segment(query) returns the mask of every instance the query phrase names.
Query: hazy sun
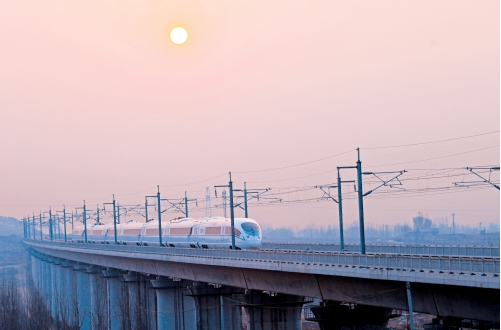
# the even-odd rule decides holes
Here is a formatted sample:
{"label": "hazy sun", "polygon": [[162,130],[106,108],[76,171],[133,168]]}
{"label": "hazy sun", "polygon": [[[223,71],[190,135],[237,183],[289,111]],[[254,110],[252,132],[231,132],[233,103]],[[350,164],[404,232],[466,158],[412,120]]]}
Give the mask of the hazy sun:
{"label": "hazy sun", "polygon": [[176,44],[182,44],[186,41],[188,37],[188,33],[187,32],[184,28],[180,27],[176,27],[171,31],[170,36],[171,40]]}

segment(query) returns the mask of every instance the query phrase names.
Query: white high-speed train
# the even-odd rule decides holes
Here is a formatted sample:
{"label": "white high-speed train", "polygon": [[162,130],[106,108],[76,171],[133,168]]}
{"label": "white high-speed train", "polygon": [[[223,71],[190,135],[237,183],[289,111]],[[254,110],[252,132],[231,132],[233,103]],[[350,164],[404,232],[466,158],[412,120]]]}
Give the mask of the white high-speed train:
{"label": "white high-speed train", "polygon": [[[213,217],[200,219],[184,218],[161,223],[162,231],[162,245],[173,247],[212,248],[231,248],[232,244],[231,235],[231,220],[223,217]],[[158,221],[152,221],[145,223],[131,221],[125,224],[117,224],[117,243],[124,245],[139,245],[150,246],[159,245],[159,232]],[[235,249],[260,249],[262,244],[261,230],[259,224],[254,220],[247,218],[235,218],[234,222],[235,232]],[[91,225],[87,226],[87,241],[91,243],[114,244],[115,240],[114,224]],[[73,242],[85,242],[84,227],[74,228],[72,238]]]}

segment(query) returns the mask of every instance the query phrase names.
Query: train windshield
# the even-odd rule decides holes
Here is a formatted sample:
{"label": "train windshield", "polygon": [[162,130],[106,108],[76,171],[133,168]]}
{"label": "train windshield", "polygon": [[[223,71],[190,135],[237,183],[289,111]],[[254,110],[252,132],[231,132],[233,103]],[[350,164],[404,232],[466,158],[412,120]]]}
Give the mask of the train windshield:
{"label": "train windshield", "polygon": [[258,225],[254,223],[250,222],[246,222],[241,224],[242,228],[245,232],[245,233],[253,235],[259,235],[260,233],[260,229]]}

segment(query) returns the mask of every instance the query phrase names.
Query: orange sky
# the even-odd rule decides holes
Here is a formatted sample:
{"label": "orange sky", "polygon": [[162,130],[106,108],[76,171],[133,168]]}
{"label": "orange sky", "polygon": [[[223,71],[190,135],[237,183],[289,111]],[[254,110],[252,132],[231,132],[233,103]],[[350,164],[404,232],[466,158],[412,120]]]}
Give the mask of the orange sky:
{"label": "orange sky", "polygon": [[[438,169],[499,164],[499,133],[441,143],[389,149],[367,149],[373,147],[426,142],[499,131],[500,95],[500,14],[499,1],[298,1],[246,2],[224,1],[143,1],[103,0],[75,1],[49,0],[41,2],[25,0],[0,2],[0,106],[1,112],[0,215],[18,217],[61,205],[80,205],[84,199],[91,205],[109,201],[113,192],[121,203],[143,203],[145,194],[153,194],[158,183],[164,196],[182,197],[186,189],[190,196],[204,199],[205,187],[227,182],[226,173],[233,170],[235,184],[282,191],[286,188],[319,185],[335,181],[335,166],[355,164],[356,152],[300,166],[265,172],[237,173],[289,166],[323,158],[361,146],[364,170],[431,169],[406,173],[411,179]],[[365,202],[368,224],[407,222],[421,210],[432,218],[445,217],[455,211],[462,223],[499,221],[499,191],[493,189],[451,191],[438,195],[423,194],[405,198],[369,199]],[[331,202],[253,207],[250,215],[262,223],[298,226],[337,223],[337,206]],[[439,180],[420,179],[406,182],[407,189],[450,185],[461,176]],[[171,28],[181,25],[189,31],[188,43],[178,46],[167,40]],[[346,222],[357,220],[356,200],[346,200]],[[293,197],[290,192],[280,198],[301,199],[320,197],[320,191],[315,190]],[[436,160],[389,166],[378,166],[432,158]],[[221,175],[218,179],[187,185]],[[194,211],[193,216],[203,216],[203,211]],[[461,169],[448,174],[461,175]]]}

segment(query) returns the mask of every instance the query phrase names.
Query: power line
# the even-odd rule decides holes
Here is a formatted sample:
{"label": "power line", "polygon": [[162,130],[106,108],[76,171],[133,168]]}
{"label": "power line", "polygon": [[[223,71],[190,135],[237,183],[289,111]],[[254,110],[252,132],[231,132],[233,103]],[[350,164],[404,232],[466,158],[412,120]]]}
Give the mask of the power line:
{"label": "power line", "polygon": [[475,137],[488,135],[497,133],[501,132],[498,130],[496,131],[495,131],[484,133],[474,135],[459,137],[441,140],[431,141],[426,142],[409,144],[401,145],[383,146],[379,147],[361,148],[362,149],[370,150],[377,149],[395,148],[400,147],[406,147],[410,146],[423,145],[437,143],[452,141]]}
{"label": "power line", "polygon": [[474,152],[495,148],[501,146],[498,144],[496,145],[484,148],[472,150],[465,152],[458,153],[444,156],[431,158],[413,161],[397,163],[381,165],[373,166],[370,167],[375,168],[386,166],[389,166],[407,164],[420,162],[445,158]]}
{"label": "power line", "polygon": [[290,168],[309,164],[321,161],[339,156],[354,151],[354,149],[350,149],[350,150],[337,154],[323,158],[311,161],[283,167],[273,168],[260,170],[248,171],[243,171],[233,172],[242,174],[251,173],[263,172],[277,170]]}

